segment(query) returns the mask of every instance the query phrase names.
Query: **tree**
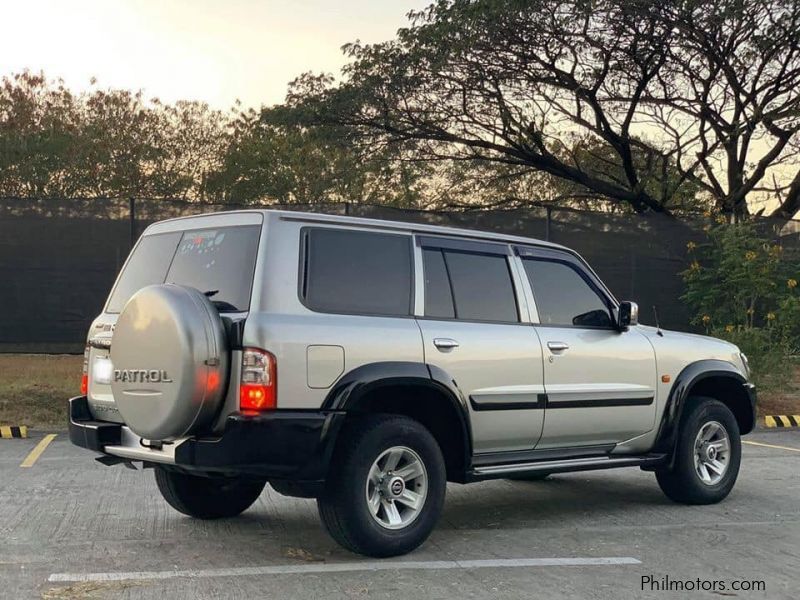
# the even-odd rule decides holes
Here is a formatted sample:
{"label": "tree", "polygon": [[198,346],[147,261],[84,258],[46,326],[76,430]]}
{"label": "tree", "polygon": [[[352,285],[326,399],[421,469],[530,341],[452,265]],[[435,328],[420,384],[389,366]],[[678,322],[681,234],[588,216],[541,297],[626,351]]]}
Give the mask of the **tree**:
{"label": "tree", "polygon": [[203,196],[205,179],[211,171],[217,169],[227,140],[228,115],[197,102],[178,102],[172,105],[162,103],[156,99],[146,100],[141,92],[98,89],[75,95],[59,81],[51,82],[44,75],[25,72],[0,80],[0,195],[24,197],[138,197],[199,199]]}
{"label": "tree", "polygon": [[[800,124],[800,0],[723,0],[719,2],[619,0],[440,0],[425,10],[411,13],[411,26],[398,32],[396,40],[373,45],[351,44],[344,48],[350,59],[340,83],[307,73],[299,81],[304,97],[295,109],[306,124],[326,124],[350,128],[363,145],[379,148],[397,145],[425,160],[498,164],[522,174],[533,171],[548,174],[612,205],[625,206],[637,212],[680,213],[689,195],[730,215],[744,216],[749,212],[747,199],[766,192],[781,200],[773,215],[788,218],[800,209],[800,164],[796,153]],[[568,150],[581,146],[602,149],[600,162]]]}
{"label": "tree", "polygon": [[250,203],[270,200],[286,204],[315,204],[345,201],[421,208],[422,192],[419,186],[421,172],[382,151],[368,151],[352,143],[349,131],[342,127],[321,125],[308,127],[296,122],[292,113],[285,105],[259,111],[241,111],[233,123],[228,145],[223,151],[220,168],[209,177],[207,193],[230,201]]}

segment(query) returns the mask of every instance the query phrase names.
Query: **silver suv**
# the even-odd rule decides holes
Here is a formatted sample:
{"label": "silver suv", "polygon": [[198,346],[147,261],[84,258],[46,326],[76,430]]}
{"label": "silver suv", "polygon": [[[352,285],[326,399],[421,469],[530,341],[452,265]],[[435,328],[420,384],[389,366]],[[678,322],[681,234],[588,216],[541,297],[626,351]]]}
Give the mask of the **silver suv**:
{"label": "silver suv", "polygon": [[754,429],[755,394],[745,358],[735,346],[720,340],[639,325],[635,303],[618,302],[582,258],[567,248],[533,239],[423,225],[278,211],[244,211],[167,220],[148,227],[132,252],[88,336],[82,395],[69,400],[71,442],[98,452],[106,465],[138,461],[154,469],[158,489],[170,505],[193,518],[233,517],[252,505],[267,483],[284,495],[316,498],[323,523],[333,538],[348,550],[376,557],[410,552],[428,538],[443,508],[446,482],[466,483],[496,478],[541,479],[553,473],[632,466],[653,472],[667,497],[686,504],[714,503],[726,497],[738,476],[741,452],[740,436]]}

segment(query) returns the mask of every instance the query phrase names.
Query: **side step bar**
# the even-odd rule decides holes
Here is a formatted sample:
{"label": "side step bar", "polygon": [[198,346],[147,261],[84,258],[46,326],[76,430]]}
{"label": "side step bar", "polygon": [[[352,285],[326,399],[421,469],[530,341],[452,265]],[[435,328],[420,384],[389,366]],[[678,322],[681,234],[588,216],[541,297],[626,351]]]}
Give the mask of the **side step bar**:
{"label": "side step bar", "polygon": [[545,473],[559,473],[577,471],[597,470],[631,466],[652,467],[666,460],[667,454],[651,454],[642,456],[608,456],[584,458],[535,461],[535,462],[507,464],[498,464],[473,468],[471,480],[479,480],[501,478],[511,475]]}

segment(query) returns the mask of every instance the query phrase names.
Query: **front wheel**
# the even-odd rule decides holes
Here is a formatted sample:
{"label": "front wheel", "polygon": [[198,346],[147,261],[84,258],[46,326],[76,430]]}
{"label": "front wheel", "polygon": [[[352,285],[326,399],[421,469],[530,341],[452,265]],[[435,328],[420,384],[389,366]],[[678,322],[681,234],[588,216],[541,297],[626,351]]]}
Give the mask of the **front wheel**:
{"label": "front wheel", "polygon": [[257,499],[265,487],[266,481],[235,478],[212,478],[192,475],[157,467],[155,467],[155,477],[158,488],[164,498],[173,508],[186,515],[202,519],[217,519],[237,516],[252,505]]}
{"label": "front wheel", "polygon": [[728,407],[715,399],[703,397],[694,397],[686,400],[692,404],[683,421],[678,437],[673,467],[656,470],[656,478],[663,492],[674,501],[687,504],[711,504],[721,501],[729,494],[738,476],[741,458],[741,440],[737,421]]}
{"label": "front wheel", "polygon": [[336,467],[329,476],[325,493],[317,500],[320,517],[329,534],[341,545],[352,552],[375,557],[397,556],[409,552],[424,542],[437,522],[443,506],[446,484],[446,471],[441,451],[436,441],[426,428],[412,419],[393,415],[377,415],[361,418],[349,427],[334,459]]}

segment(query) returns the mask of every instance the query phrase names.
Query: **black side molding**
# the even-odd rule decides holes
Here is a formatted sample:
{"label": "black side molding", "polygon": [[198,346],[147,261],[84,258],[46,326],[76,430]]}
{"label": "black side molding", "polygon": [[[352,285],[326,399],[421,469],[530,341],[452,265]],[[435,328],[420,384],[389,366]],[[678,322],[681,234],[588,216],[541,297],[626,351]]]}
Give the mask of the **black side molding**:
{"label": "black side molding", "polygon": [[606,407],[651,406],[655,400],[653,395],[629,398],[616,398],[552,401],[547,393],[537,394],[537,401],[502,402],[504,403],[481,402],[471,395],[469,399],[471,408],[476,411],[490,411],[536,409],[597,408]]}
{"label": "black side molding", "polygon": [[627,398],[593,399],[583,400],[550,401],[548,397],[547,409],[580,408],[613,407],[638,406],[648,406],[653,404],[654,400],[654,395],[641,397]]}
{"label": "black side molding", "polygon": [[537,409],[544,409],[547,404],[547,394],[537,394],[536,401],[503,402],[502,403],[492,402],[488,402],[477,400],[472,396],[469,397],[470,405],[474,411],[493,411],[514,410]]}

